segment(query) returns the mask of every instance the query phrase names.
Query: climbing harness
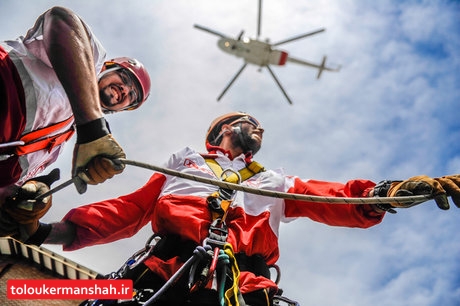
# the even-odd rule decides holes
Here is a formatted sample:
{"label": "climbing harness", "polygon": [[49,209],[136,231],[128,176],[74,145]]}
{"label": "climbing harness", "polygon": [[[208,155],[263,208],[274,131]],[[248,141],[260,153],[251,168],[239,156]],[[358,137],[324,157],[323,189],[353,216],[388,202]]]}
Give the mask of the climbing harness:
{"label": "climbing harness", "polygon": [[75,132],[75,130],[73,126],[63,132],[50,136],[52,134],[62,129],[70,124],[74,121],[74,117],[72,116],[65,120],[57,123],[31,132],[24,135],[18,140],[10,143],[0,144],[0,147],[4,148],[8,147],[12,147],[8,154],[0,154],[0,160],[4,160],[15,155],[18,156],[24,155],[42,150],[47,150],[49,151],[55,147],[65,142],[71,138]]}
{"label": "climbing harness", "polygon": [[[263,166],[254,160],[244,168],[238,171],[231,169],[224,169],[212,158],[204,158],[207,164],[218,178],[222,181],[228,182],[239,185],[242,182],[248,179],[254,175],[265,170]],[[217,191],[207,198],[208,205],[211,210],[213,223],[218,217],[225,219],[227,209],[228,209],[231,203],[231,199],[234,194],[235,190],[221,187]]]}
{"label": "climbing harness", "polygon": [[[217,177],[219,177],[224,181],[234,183],[242,182],[248,179],[254,175],[260,172],[265,171],[265,169],[259,162],[253,161],[244,168],[236,172],[233,170],[224,171],[221,167],[216,161],[215,159],[211,158],[205,158],[206,163],[211,169]],[[230,173],[230,175],[227,174]]]}
{"label": "climbing harness", "polygon": [[[211,223],[208,232],[208,237],[203,240],[203,247],[212,248],[208,253],[212,259],[202,269],[199,279],[195,281],[194,277],[197,267],[196,263],[190,270],[189,280],[190,292],[205,288],[211,281],[211,289],[218,291],[219,295],[218,297],[221,305],[230,305],[239,306],[242,299],[238,286],[240,273],[237,262],[235,258],[232,246],[226,242],[228,235],[228,229],[225,222],[228,210],[237,191],[220,187],[217,191],[208,196],[207,201],[211,216]],[[231,182],[239,185],[243,181],[262,171],[265,171],[264,167],[256,162],[252,162],[246,167],[238,171],[231,169],[223,169],[214,159],[206,158],[205,161],[217,177],[222,181]],[[227,276],[231,280],[231,284],[227,290],[225,289]],[[220,263],[220,272],[217,271],[218,263]],[[220,273],[220,279],[217,278]],[[229,273],[226,272],[228,267]]]}

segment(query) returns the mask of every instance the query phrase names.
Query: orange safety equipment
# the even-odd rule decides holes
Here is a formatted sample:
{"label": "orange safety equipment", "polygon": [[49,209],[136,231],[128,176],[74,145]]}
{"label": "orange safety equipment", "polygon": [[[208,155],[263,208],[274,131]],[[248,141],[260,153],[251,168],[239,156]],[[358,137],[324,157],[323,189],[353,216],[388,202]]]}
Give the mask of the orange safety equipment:
{"label": "orange safety equipment", "polygon": [[52,136],[48,136],[54,132],[63,128],[68,125],[74,121],[74,117],[72,116],[67,119],[61,122],[33,131],[22,136],[19,140],[25,143],[24,144],[16,146],[14,153],[19,156],[45,149],[49,151],[56,146],[61,144],[69,140],[75,132],[73,124],[68,130]]}

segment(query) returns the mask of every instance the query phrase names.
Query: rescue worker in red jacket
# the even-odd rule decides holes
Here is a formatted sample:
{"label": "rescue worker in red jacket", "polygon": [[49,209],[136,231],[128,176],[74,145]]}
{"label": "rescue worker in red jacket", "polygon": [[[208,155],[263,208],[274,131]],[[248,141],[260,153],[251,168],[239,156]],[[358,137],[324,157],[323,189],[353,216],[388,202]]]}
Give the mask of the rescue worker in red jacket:
{"label": "rescue worker in red jacket", "polygon": [[[270,278],[268,267],[275,264],[279,258],[278,231],[281,222],[288,222],[300,217],[304,217],[333,226],[368,228],[381,222],[386,212],[407,204],[339,204],[335,205],[263,196],[239,191],[235,192],[207,184],[174,176],[155,173],[145,185],[130,194],[72,209],[59,223],[49,224],[40,223],[34,216],[30,216],[40,229],[32,235],[30,242],[36,244],[46,243],[63,245],[64,250],[70,251],[93,245],[104,244],[132,236],[150,222],[153,232],[162,237],[150,257],[128,272],[126,277],[132,277],[135,288],[150,288],[157,292],[192,255],[197,246],[209,245],[213,248],[225,245],[231,250],[229,254],[235,258],[241,274],[236,278],[239,292],[232,297],[239,298],[239,305],[272,305],[273,297],[279,293],[277,284]],[[456,175],[433,179],[426,176],[414,177],[405,181],[391,182],[386,181],[378,185],[368,180],[352,180],[345,183],[305,180],[284,174],[282,170],[268,170],[251,160],[261,147],[264,130],[255,118],[245,113],[236,112],[223,115],[212,122],[206,137],[207,154],[201,154],[188,147],[172,155],[164,167],[185,173],[216,180],[238,173],[240,185],[266,190],[329,197],[405,196],[425,194],[433,196],[441,209],[449,209],[447,196],[451,196],[456,205],[460,205],[460,176]],[[205,269],[198,269],[196,274],[183,276],[152,305],[219,305],[220,296],[213,275],[203,281],[198,274]],[[13,217],[23,218],[24,214],[13,208],[10,212]],[[233,305],[230,295],[225,305]],[[221,169],[232,169],[223,174]]]}
{"label": "rescue worker in red jacket", "polygon": [[[124,151],[114,138],[103,115],[107,113],[136,109],[148,98],[150,90],[150,78],[144,66],[138,61],[132,58],[122,57],[107,60],[105,50],[86,24],[74,12],[62,7],[53,7],[41,15],[24,37],[0,42],[0,206],[9,197],[15,194],[24,183],[35,177],[58,158],[66,141],[70,139],[76,129],[77,138],[72,163],[72,176],[77,176],[75,184],[80,194],[86,190],[86,184],[99,184],[123,171],[124,165],[113,163],[113,159],[125,157]],[[9,224],[8,218],[0,217],[0,231],[3,236],[15,232],[15,224]]]}

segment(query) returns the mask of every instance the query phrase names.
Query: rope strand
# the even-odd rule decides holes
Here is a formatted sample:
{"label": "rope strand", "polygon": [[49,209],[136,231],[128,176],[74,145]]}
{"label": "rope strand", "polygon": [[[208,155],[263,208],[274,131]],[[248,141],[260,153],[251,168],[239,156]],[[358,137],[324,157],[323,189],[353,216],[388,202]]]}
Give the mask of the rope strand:
{"label": "rope strand", "polygon": [[403,196],[405,197],[383,197],[361,198],[329,197],[307,195],[282,192],[253,188],[218,180],[206,178],[186,173],[182,173],[178,171],[136,161],[125,159],[118,159],[121,163],[147,169],[174,176],[199,182],[216,186],[223,188],[235,190],[263,196],[278,198],[321,203],[336,204],[354,204],[358,205],[367,204],[383,204],[396,203],[400,204],[415,203],[419,204],[432,199],[432,195]]}

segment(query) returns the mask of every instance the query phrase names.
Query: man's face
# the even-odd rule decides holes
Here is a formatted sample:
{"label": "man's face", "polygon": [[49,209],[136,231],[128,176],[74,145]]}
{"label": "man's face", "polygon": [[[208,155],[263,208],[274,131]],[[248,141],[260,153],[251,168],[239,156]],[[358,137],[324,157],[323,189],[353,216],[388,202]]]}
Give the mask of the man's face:
{"label": "man's face", "polygon": [[250,150],[254,156],[260,149],[262,142],[262,136],[264,131],[261,127],[257,127],[251,123],[247,122],[242,122],[235,125],[241,129],[241,133],[232,133],[232,142],[233,146],[242,148],[242,149],[247,151],[246,154]]}
{"label": "man's face", "polygon": [[109,72],[100,79],[98,84],[101,104],[103,108],[112,111],[119,111],[124,109],[138,100],[139,92],[130,74],[124,69]]}

